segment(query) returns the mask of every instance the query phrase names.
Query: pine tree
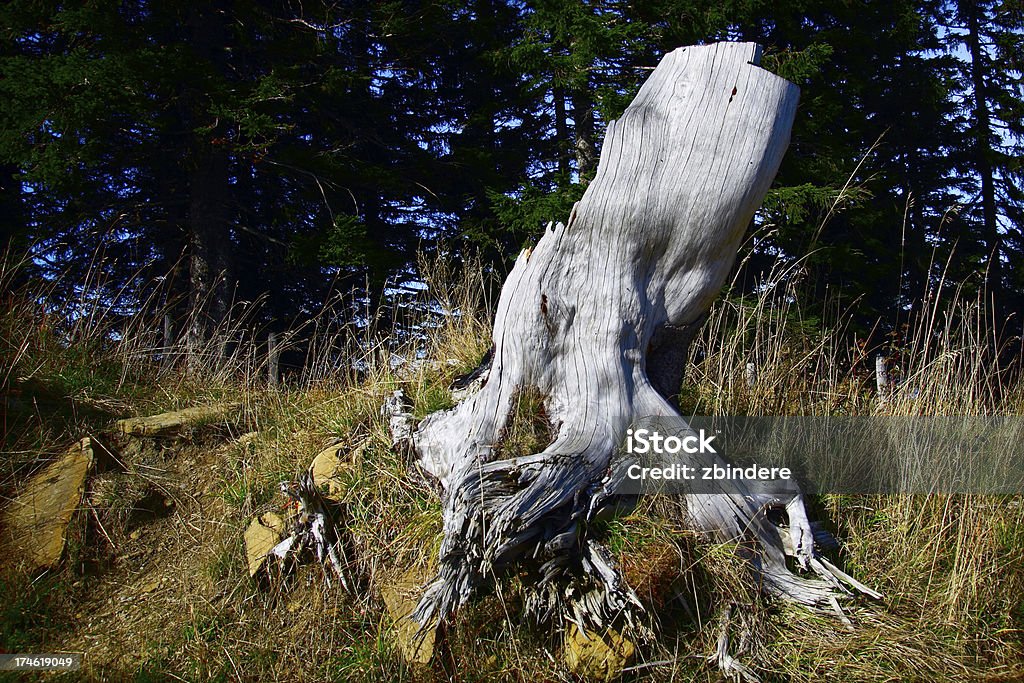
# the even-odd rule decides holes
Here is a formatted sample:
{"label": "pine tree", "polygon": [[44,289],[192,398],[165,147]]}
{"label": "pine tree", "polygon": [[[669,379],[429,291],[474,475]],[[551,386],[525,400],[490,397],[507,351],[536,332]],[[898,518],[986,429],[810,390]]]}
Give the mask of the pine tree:
{"label": "pine tree", "polygon": [[1024,154],[1024,77],[1024,50],[1021,38],[1024,33],[1024,11],[1018,3],[994,0],[945,4],[937,14],[944,23],[949,41],[949,54],[956,59],[959,73],[958,99],[963,103],[957,121],[962,141],[951,149],[951,158],[963,181],[960,185],[964,206],[956,226],[964,233],[974,236],[979,248],[976,255],[984,274],[984,288],[1000,320],[1011,302],[1021,302],[1021,280],[1015,269],[1005,267],[1022,256],[1020,228],[1024,203],[1024,176],[1021,171]]}
{"label": "pine tree", "polygon": [[895,328],[927,295],[952,245],[944,241],[945,221],[957,199],[947,173],[946,149],[957,137],[951,121],[951,64],[939,55],[941,37],[925,3],[897,2],[865,5],[809,7],[804,14],[788,14],[773,6],[761,6],[738,26],[739,34],[766,44],[765,65],[802,86],[801,105],[790,148],[761,220],[771,228],[760,242],[763,258],[751,259],[747,286],[754,286],[777,258],[802,258],[813,287],[807,302],[816,309],[825,298],[840,296],[847,303],[858,302],[857,317],[864,329],[872,329],[881,316],[883,330]]}

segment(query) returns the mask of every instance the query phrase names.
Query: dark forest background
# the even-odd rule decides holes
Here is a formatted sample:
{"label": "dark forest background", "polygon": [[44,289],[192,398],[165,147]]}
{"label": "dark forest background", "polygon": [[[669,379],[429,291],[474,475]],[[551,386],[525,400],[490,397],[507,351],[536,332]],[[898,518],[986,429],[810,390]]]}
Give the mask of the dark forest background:
{"label": "dark forest background", "polygon": [[200,344],[240,302],[261,302],[253,329],[292,330],[339,295],[361,303],[349,310],[392,312],[397,282],[415,280],[416,253],[444,253],[454,264],[473,254],[498,272],[551,221],[564,220],[593,176],[605,124],[619,115],[662,54],[679,46],[721,40],[759,41],[765,48],[763,66],[801,85],[802,97],[791,145],[773,190],[752,225],[732,295],[757,292],[771,273],[799,272],[805,287],[801,305],[814,312],[831,303],[855,316],[854,329],[890,340],[927,302],[944,300],[944,290],[981,299],[1006,340],[1019,333],[1023,288],[1024,136],[1024,11],[1020,3],[1001,0],[828,2],[743,0],[376,2],[55,2],[16,0],[0,6],[0,238],[11,254],[32,253],[20,278],[48,282],[52,303],[83,297],[82,282],[100,283],[88,291],[126,317],[148,314],[172,336]]}

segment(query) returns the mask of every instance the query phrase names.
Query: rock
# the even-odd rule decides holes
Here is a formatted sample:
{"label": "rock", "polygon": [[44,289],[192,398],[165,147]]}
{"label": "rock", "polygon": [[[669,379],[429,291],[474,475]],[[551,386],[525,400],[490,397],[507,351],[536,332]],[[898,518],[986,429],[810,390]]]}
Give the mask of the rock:
{"label": "rock", "polygon": [[391,585],[384,587],[381,592],[388,611],[394,623],[401,655],[408,664],[414,666],[427,666],[433,655],[437,631],[436,624],[419,633],[420,625],[409,617],[417,605],[423,589],[423,584],[430,578],[429,574],[420,568],[414,568],[407,572]]}
{"label": "rock", "polygon": [[314,483],[323,495],[330,499],[338,501],[342,498],[345,492],[345,487],[340,477],[349,465],[341,459],[342,445],[334,445],[320,452],[313,460],[309,468]]}
{"label": "rock", "polygon": [[247,560],[250,577],[254,577],[262,569],[266,562],[268,554],[281,539],[283,535],[285,526],[283,519],[275,513],[266,513],[253,519],[244,536]]}
{"label": "rock", "polygon": [[147,436],[162,435],[177,432],[184,427],[199,426],[215,422],[225,421],[234,417],[241,409],[241,403],[229,403],[187,408],[182,410],[163,413],[147,417],[131,418],[119,420],[116,424],[119,431],[123,434],[133,436]]}
{"label": "rock", "polygon": [[147,594],[152,593],[160,587],[162,580],[159,576],[152,576],[141,582],[139,588],[139,592],[142,594]]}
{"label": "rock", "polygon": [[581,632],[574,623],[570,628],[566,636],[563,656],[566,664],[573,673],[600,680],[608,681],[618,678],[622,672],[632,661],[635,654],[635,645],[612,629],[607,629],[603,637],[592,631]]}
{"label": "rock", "polygon": [[23,489],[8,505],[0,519],[5,535],[0,541],[14,561],[24,560],[28,562],[30,570],[35,571],[56,565],[61,559],[66,542],[66,531],[75,512],[81,505],[87,475],[94,461],[92,440],[86,436],[58,459],[30,478]]}

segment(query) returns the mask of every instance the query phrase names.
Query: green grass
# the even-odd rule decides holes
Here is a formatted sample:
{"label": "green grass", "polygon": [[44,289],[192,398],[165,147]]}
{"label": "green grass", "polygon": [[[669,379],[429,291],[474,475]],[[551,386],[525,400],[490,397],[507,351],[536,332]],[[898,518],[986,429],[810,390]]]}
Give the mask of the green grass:
{"label": "green grass", "polygon": [[415,419],[420,420],[432,413],[450,408],[455,405],[451,392],[442,378],[434,378],[416,389],[413,414]]}
{"label": "green grass", "polygon": [[554,440],[554,430],[548,419],[544,405],[545,397],[535,386],[520,388],[513,397],[509,418],[500,436],[495,450],[497,459],[505,459],[529,455],[543,451]]}
{"label": "green grass", "polygon": [[[559,634],[522,619],[522,587],[515,576],[465,606],[448,626],[432,667],[416,672],[402,663],[379,589],[411,568],[430,569],[439,551],[442,515],[437,493],[417,476],[407,455],[393,451],[379,406],[398,387],[410,396],[417,418],[451,406],[450,380],[475,366],[489,346],[486,315],[462,317],[437,330],[428,353],[439,365],[402,371],[374,362],[365,377],[335,376],[305,387],[266,388],[258,366],[248,374],[163,368],[139,352],[142,342],[73,343],[24,305],[0,312],[0,355],[13,369],[1,388],[9,401],[1,491],[13,492],[47,455],[59,452],[84,433],[105,434],[115,418],[223,400],[241,401],[246,416],[240,426],[186,433],[127,463],[169,489],[177,503],[166,517],[137,519],[114,513],[131,499],[125,491],[96,510],[118,548],[109,548],[85,504],[66,562],[41,580],[9,572],[0,583],[0,644],[6,651],[45,651],[101,641],[123,659],[92,653],[86,675],[119,680],[236,680],[572,680],[559,659]],[[721,611],[733,603],[749,614],[758,645],[743,659],[769,680],[816,681],[948,680],[1024,676],[1024,511],[1019,497],[826,496],[810,502],[844,543],[836,559],[852,574],[886,594],[884,603],[856,602],[848,606],[854,632],[834,620],[759,597],[732,546],[710,544],[689,529],[678,500],[646,500],[635,512],[590,528],[614,553],[626,577],[657,616],[660,638],[642,647],[638,664],[671,661],[637,670],[629,681],[720,680],[704,657],[714,651]],[[679,400],[687,412],[726,414],[1021,414],[1024,393],[993,360],[982,309],[957,301],[959,327],[927,319],[901,352],[904,377],[916,378],[882,403],[875,394],[862,348],[849,344],[840,326],[809,331],[795,312],[774,310],[797,302],[769,298],[718,304],[701,336]],[[361,585],[352,595],[327,587],[320,567],[309,563],[288,577],[262,584],[248,578],[241,537],[252,516],[285,505],[276,485],[302,471],[316,453],[332,443],[342,443],[344,496]],[[528,387],[519,393],[497,449],[500,458],[542,451],[552,437],[541,393]],[[471,288],[449,285],[456,307],[471,312]],[[759,380],[748,387],[743,370],[748,359],[758,359]],[[158,589],[140,594],[140,582],[161,579]],[[248,430],[258,434],[243,444],[234,439]]]}

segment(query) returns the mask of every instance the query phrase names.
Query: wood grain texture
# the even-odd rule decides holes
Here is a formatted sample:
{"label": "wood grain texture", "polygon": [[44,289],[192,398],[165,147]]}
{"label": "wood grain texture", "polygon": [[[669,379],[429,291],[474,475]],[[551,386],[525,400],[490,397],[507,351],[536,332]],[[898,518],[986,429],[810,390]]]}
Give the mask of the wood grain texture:
{"label": "wood grain texture", "polygon": [[[601,548],[586,536],[586,524],[606,502],[608,462],[630,423],[639,417],[679,415],[667,396],[678,384],[685,358],[677,344],[706,313],[728,275],[744,232],[774,177],[787,146],[798,99],[798,87],[756,66],[761,49],[753,44],[723,43],[677,49],[662,60],[621,118],[608,126],[596,176],[565,224],[550,224],[534,249],[522,252],[502,289],[493,332],[494,356],[484,387],[454,408],[426,417],[412,435],[421,465],[444,486],[444,536],[438,573],[414,615],[423,624],[445,616],[468,598],[475,586],[508,570],[526,571],[536,578],[530,603],[547,616],[560,612],[583,628],[598,629],[618,615],[639,612],[639,603]],[[693,523],[721,540],[753,539],[750,560],[770,590],[808,605],[829,605],[842,583],[816,560],[802,500],[763,500],[733,488],[720,494],[687,496]],[[510,459],[496,459],[495,453],[517,392],[528,386],[540,391],[556,437],[543,452]],[[781,536],[764,515],[766,506],[782,506],[789,512],[791,540],[798,560],[814,577],[795,575],[787,569]]]}

